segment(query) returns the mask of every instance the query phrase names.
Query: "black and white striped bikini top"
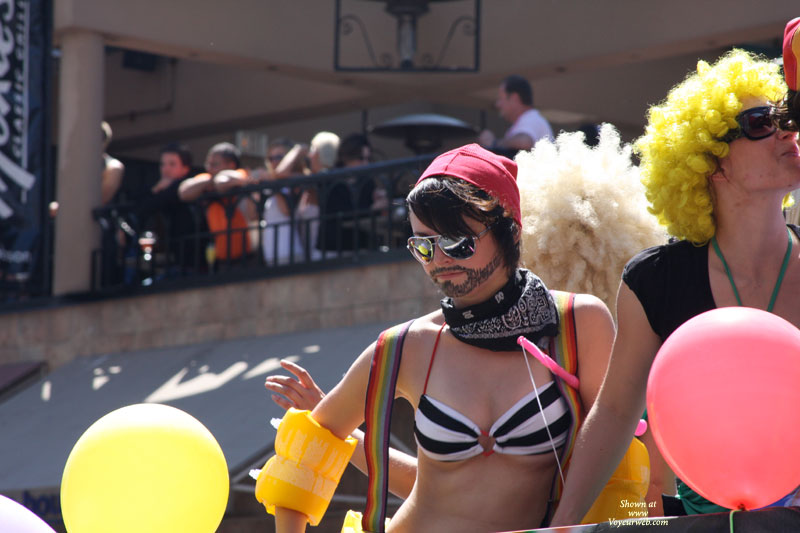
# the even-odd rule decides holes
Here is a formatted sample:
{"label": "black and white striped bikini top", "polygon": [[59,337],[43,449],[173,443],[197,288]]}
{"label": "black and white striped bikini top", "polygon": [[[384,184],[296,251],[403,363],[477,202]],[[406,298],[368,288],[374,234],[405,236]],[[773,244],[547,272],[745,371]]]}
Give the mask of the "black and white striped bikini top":
{"label": "black and white striped bikini top", "polygon": [[[426,394],[428,380],[438,344],[438,336],[429,365],[428,374],[415,416],[415,437],[418,447],[426,456],[439,461],[456,461],[465,460],[481,454],[488,456],[495,452],[513,455],[530,455],[548,453],[564,444],[571,425],[571,415],[566,401],[553,381],[547,383],[528,393],[500,417],[489,430],[485,431],[463,414]],[[548,429],[554,441],[551,445]],[[539,405],[540,401],[544,413],[543,417]]]}

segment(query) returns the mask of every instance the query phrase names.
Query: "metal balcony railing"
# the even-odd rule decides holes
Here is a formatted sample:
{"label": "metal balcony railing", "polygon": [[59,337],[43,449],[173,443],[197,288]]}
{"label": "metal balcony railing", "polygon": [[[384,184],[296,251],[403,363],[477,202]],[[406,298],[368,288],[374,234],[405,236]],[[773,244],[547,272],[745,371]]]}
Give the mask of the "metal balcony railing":
{"label": "metal balcony railing", "polygon": [[92,253],[92,292],[103,292],[143,286],[214,282],[284,273],[325,269],[337,264],[363,263],[403,253],[410,232],[404,198],[433,155],[416,157],[330,171],[321,174],[254,183],[225,194],[208,194],[191,203],[176,205],[160,210],[147,205],[117,204],[94,209],[93,214],[102,231],[101,245]]}

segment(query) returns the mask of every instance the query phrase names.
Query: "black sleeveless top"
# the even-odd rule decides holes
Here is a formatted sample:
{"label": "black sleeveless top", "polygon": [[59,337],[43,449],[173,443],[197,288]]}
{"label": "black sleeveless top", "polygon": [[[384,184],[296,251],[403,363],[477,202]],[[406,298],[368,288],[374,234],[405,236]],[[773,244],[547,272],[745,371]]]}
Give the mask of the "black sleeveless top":
{"label": "black sleeveless top", "polygon": [[[708,244],[699,246],[687,241],[676,241],[667,244],[646,249],[635,256],[625,265],[622,278],[641,303],[652,329],[663,341],[676,329],[685,322],[697,315],[717,307],[712,295],[708,273]],[[800,237],[800,227],[790,224],[789,228]]]}

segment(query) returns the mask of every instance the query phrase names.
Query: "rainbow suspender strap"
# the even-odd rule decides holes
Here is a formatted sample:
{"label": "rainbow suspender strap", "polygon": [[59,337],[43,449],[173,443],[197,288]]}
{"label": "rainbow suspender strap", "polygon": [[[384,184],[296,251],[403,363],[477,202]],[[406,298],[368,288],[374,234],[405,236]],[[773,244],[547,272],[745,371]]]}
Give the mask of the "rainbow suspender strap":
{"label": "rainbow suspender strap", "polygon": [[[559,314],[559,334],[550,341],[550,356],[563,368],[572,375],[577,375],[578,360],[577,355],[577,340],[574,313],[574,293],[558,291],[551,291]],[[566,473],[583,415],[582,405],[578,391],[556,376],[553,377],[562,395],[566,400],[572,417],[572,421],[567,439],[560,458],[562,469]],[[563,486],[560,476],[556,473],[553,490],[551,495],[554,501],[558,501],[563,490]]]}
{"label": "rainbow suspender strap", "polygon": [[366,430],[364,439],[366,459],[368,470],[368,482],[367,503],[362,519],[362,527],[365,532],[383,533],[385,528],[386,508],[388,485],[388,454],[391,416],[395,389],[402,353],[404,338],[413,320],[406,323],[390,328],[382,332],[377,341],[371,367],[366,397],[365,412]]}

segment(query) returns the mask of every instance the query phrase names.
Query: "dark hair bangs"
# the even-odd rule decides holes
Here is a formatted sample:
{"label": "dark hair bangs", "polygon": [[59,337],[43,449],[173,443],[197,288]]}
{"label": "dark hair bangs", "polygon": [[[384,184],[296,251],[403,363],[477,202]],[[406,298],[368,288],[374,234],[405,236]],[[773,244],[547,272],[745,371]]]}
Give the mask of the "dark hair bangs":
{"label": "dark hair bangs", "polygon": [[[427,179],[412,189],[407,198],[407,205],[422,223],[431,228],[441,235],[458,236],[475,235],[475,231],[467,224],[465,218],[471,218],[488,226],[498,218],[492,207],[499,207],[496,200],[492,199],[487,193],[462,180],[442,176]],[[499,214],[502,215],[502,207]]]}

